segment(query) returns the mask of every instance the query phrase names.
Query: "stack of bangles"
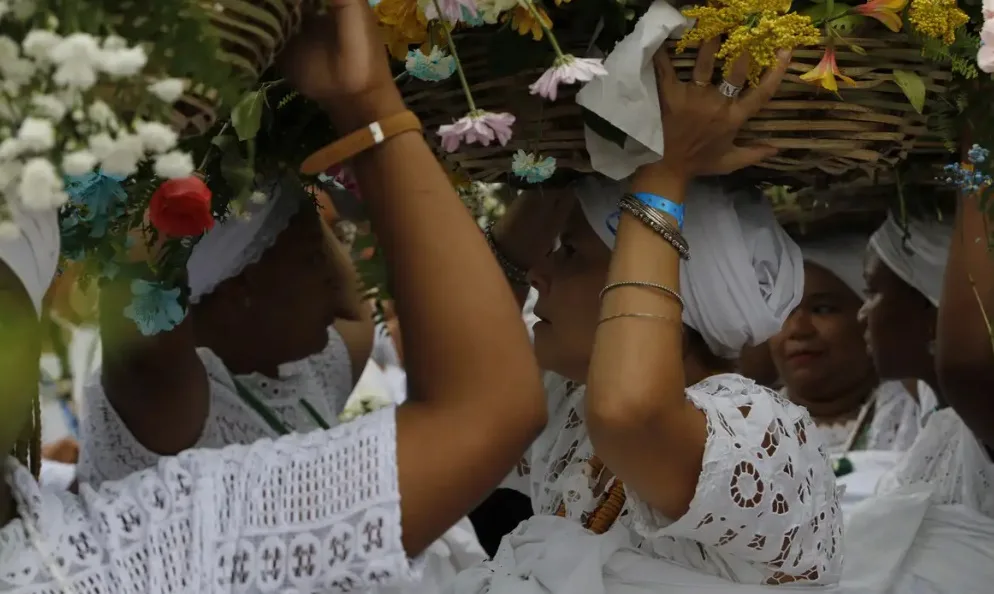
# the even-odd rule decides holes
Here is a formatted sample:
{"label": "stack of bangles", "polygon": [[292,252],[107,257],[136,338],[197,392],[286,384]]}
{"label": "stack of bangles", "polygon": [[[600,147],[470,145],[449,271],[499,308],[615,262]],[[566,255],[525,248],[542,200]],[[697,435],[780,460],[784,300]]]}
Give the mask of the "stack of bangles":
{"label": "stack of bangles", "polygon": [[[675,203],[662,197],[646,193],[626,194],[619,203],[620,209],[630,214],[663,238],[675,249],[683,260],[690,260],[690,251],[689,246],[681,231],[684,217],[683,205]],[[678,302],[682,310],[685,306],[682,296],[673,289],[658,283],[643,281],[621,281],[611,283],[605,286],[600,293],[599,297],[602,301],[606,293],[614,289],[624,287],[633,287],[655,290]],[[681,319],[659,314],[634,312],[609,315],[599,320],[598,324],[621,318],[634,318],[653,319],[681,324]],[[666,218],[664,214],[676,221],[676,226]]]}

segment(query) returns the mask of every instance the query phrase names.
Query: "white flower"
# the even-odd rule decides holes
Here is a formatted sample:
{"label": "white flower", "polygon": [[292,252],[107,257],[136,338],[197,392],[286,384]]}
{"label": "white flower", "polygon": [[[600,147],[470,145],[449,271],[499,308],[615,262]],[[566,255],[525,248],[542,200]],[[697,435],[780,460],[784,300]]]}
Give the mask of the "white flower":
{"label": "white flower", "polygon": [[143,48],[137,46],[132,48],[118,49],[107,49],[103,51],[98,67],[104,72],[112,76],[121,78],[133,76],[139,73],[144,68],[147,63],[147,56]]}
{"label": "white flower", "polygon": [[491,24],[497,23],[499,15],[504,12],[512,9],[516,7],[520,4],[518,0],[476,0],[476,6],[480,15],[486,23]]}
{"label": "white flower", "polygon": [[268,201],[268,197],[266,193],[259,191],[254,191],[250,196],[249,201],[255,204],[264,204]]}
{"label": "white flower", "polygon": [[0,144],[0,161],[7,161],[16,158],[22,154],[23,150],[21,143],[15,138],[5,138]]}
{"label": "white flower", "polygon": [[40,115],[51,120],[60,121],[64,118],[69,108],[59,99],[52,95],[36,95],[32,96],[32,104],[36,109]]}
{"label": "white flower", "polygon": [[148,89],[152,94],[164,102],[171,104],[175,103],[182,95],[184,91],[184,84],[183,80],[175,78],[166,78],[158,81],[150,85]]}
{"label": "white flower", "polygon": [[15,41],[11,38],[5,35],[0,37],[0,65],[9,61],[20,57],[20,49]]}
{"label": "white flower", "polygon": [[74,33],[63,39],[51,49],[48,56],[49,60],[56,64],[57,68],[53,76],[53,80],[57,85],[85,90],[91,88],[97,81],[97,69],[101,64],[103,57],[96,38],[91,35],[83,33]]}
{"label": "white flower", "polygon": [[13,12],[16,19],[23,22],[33,16],[37,8],[36,0],[14,0],[13,5]]}
{"label": "white flower", "polygon": [[172,151],[156,157],[154,165],[154,171],[157,176],[171,179],[188,177],[194,173],[194,166],[192,158],[188,153],[181,151]]}
{"label": "white flower", "polygon": [[21,234],[19,227],[11,220],[5,220],[0,223],[0,239],[5,240],[13,240],[19,238]]}
{"label": "white flower", "polygon": [[13,183],[14,183],[19,179],[21,171],[21,163],[18,161],[10,161],[6,162],[0,162],[0,192],[8,192]]}
{"label": "white flower", "polygon": [[40,118],[28,117],[23,121],[17,134],[18,141],[25,150],[40,152],[49,150],[55,146],[55,131],[50,121]]}
{"label": "white flower", "polygon": [[27,161],[22,169],[18,192],[24,205],[30,209],[39,210],[58,207],[67,202],[68,196],[65,191],[63,181],[53,164],[46,158],[36,157]]}
{"label": "white flower", "polygon": [[5,88],[10,92],[16,94],[20,88],[30,82],[38,69],[33,62],[27,59],[21,58],[15,58],[1,63],[0,64],[0,70],[3,74]]}
{"label": "white flower", "polygon": [[157,153],[164,153],[174,148],[178,139],[177,133],[167,126],[158,122],[137,121],[134,125],[135,130],[137,134],[141,139],[146,152]]}
{"label": "white flower", "polygon": [[94,145],[94,137],[90,138],[90,148],[100,161],[102,170],[108,175],[126,177],[137,172],[138,162],[144,158],[144,149],[142,141],[136,134],[122,133],[108,145],[104,144]]}
{"label": "white flower", "polygon": [[101,127],[115,129],[118,127],[118,120],[114,111],[104,102],[100,100],[96,100],[91,104],[87,110],[87,115],[93,123]]}
{"label": "white flower", "polygon": [[51,31],[40,29],[33,29],[25,37],[22,46],[25,55],[39,62],[46,62],[50,61],[52,53],[55,48],[63,39],[61,36]]}
{"label": "white flower", "polygon": [[79,150],[68,153],[63,157],[62,166],[63,171],[66,175],[73,176],[79,176],[91,172],[96,166],[98,161],[97,157],[87,150]]}
{"label": "white flower", "polygon": [[110,35],[103,40],[102,47],[105,50],[115,51],[127,49],[127,41],[122,37],[115,35]]}

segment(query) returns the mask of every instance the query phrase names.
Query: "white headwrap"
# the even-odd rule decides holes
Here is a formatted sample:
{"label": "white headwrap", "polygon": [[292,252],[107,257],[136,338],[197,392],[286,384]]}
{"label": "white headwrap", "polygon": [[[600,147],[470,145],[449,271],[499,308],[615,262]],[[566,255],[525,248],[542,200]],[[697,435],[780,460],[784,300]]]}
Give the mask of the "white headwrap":
{"label": "white headwrap", "polygon": [[805,261],[810,262],[828,271],[837,277],[855,293],[862,301],[865,296],[866,286],[863,274],[865,250],[867,236],[854,233],[846,233],[813,240],[801,240],[799,244]]}
{"label": "white headwrap", "polygon": [[953,231],[951,224],[933,220],[927,221],[907,219],[907,233],[891,214],[884,223],[871,237],[869,245],[895,274],[926,297],[934,306],[938,307],[943,285],[943,279]]}
{"label": "white headwrap", "polygon": [[39,317],[42,310],[42,301],[52,282],[57,269],[60,244],[60,232],[57,212],[53,210],[26,210],[12,203],[7,205],[13,223],[18,227],[19,233],[16,237],[0,239],[0,258],[21,281],[32,302]]}
{"label": "white headwrap", "polygon": [[211,229],[194,247],[187,263],[188,280],[191,291],[190,301],[195,304],[205,295],[212,293],[220,283],[241,273],[248,265],[258,261],[266,250],[273,245],[277,237],[286,227],[305,197],[305,191],[294,177],[269,182],[263,191],[269,198],[260,204],[252,202],[246,210],[246,216],[231,216]]}
{"label": "white headwrap", "polygon": [[[778,223],[770,205],[752,199],[746,194],[733,195],[712,184],[694,183],[688,192],[683,233],[691,248],[692,259],[681,263],[680,274],[681,292],[686,303],[682,321],[700,333],[715,355],[734,359],[747,344],[759,344],[779,332],[786,317],[799,303],[803,295],[803,261],[801,251]],[[607,246],[613,249],[619,216],[617,203],[624,192],[623,184],[599,177],[587,177],[576,184],[576,192],[588,221]]]}

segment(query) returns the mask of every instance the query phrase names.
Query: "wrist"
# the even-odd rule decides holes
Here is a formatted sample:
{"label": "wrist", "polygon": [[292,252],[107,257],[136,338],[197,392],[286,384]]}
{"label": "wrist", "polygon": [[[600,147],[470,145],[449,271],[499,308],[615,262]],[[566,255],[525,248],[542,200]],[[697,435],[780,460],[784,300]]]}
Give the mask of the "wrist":
{"label": "wrist", "polygon": [[639,167],[634,176],[630,188],[633,193],[645,192],[664,197],[673,202],[678,204],[683,202],[686,190],[692,178],[686,168],[669,162],[665,160]]}
{"label": "wrist", "polygon": [[350,98],[345,101],[323,102],[324,109],[330,116],[339,136],[343,137],[366,126],[406,110],[406,106],[399,92],[395,86],[370,92],[364,95]]}

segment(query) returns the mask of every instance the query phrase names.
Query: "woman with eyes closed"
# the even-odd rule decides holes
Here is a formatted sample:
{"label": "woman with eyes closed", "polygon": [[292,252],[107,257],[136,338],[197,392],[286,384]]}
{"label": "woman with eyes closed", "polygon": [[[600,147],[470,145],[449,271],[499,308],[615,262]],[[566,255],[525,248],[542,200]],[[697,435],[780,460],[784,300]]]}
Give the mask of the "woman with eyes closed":
{"label": "woman with eyes closed", "polygon": [[862,276],[863,258],[867,237],[857,234],[845,234],[801,242],[805,272],[804,296],[800,304],[788,317],[781,331],[770,340],[771,354],[785,386],[782,393],[794,402],[807,408],[818,427],[820,438],[829,454],[840,454],[853,450],[905,450],[917,436],[919,411],[916,401],[897,380],[880,384],[864,339],[864,328],[857,318],[867,288]]}

